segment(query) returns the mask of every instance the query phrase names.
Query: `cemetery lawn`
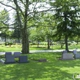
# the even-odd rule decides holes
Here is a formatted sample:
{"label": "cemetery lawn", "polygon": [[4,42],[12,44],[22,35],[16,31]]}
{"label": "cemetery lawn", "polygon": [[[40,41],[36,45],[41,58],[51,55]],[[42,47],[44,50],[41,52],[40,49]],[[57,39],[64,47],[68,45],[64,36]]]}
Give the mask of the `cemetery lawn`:
{"label": "cemetery lawn", "polygon": [[[57,58],[61,56],[61,53],[56,53],[58,52],[54,53],[50,53],[46,52],[48,53],[40,53],[28,54],[24,54],[28,56],[29,62],[30,63],[22,63],[6,64],[0,63],[0,80],[73,80],[72,78],[74,73],[80,73],[80,61],[79,59],[73,60],[60,60]],[[39,59],[45,59],[48,61],[44,62],[42,62],[36,61]]]}
{"label": "cemetery lawn", "polygon": [[[20,43],[20,45],[17,44],[9,46],[10,45],[6,46],[3,44],[1,45],[0,46],[0,52],[4,52],[8,51],[6,52],[11,51],[21,51],[22,47]],[[47,45],[39,45],[39,47],[36,45],[30,45],[29,48],[31,50],[48,50],[47,47]],[[65,49],[65,44],[62,49],[60,44],[55,44],[57,45],[52,45],[50,46],[50,50],[58,50]],[[80,42],[79,44],[75,45],[77,44],[74,44],[68,45],[69,49],[80,49]]]}

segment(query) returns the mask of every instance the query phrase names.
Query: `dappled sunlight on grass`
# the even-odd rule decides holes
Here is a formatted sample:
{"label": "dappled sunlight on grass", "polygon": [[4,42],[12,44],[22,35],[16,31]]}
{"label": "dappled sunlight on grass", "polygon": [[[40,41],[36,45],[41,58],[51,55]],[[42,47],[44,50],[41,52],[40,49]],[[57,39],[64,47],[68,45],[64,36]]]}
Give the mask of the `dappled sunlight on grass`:
{"label": "dappled sunlight on grass", "polygon": [[0,52],[13,51],[21,51],[21,47],[19,46],[13,45],[15,46],[9,47],[11,46],[0,46]]}
{"label": "dappled sunlight on grass", "polygon": [[[27,55],[29,59],[29,63],[25,63],[19,64],[20,63],[10,64],[4,64],[0,63],[0,80],[16,80],[14,79],[19,80],[72,80],[72,77],[73,73],[77,72],[80,73],[79,69],[80,67],[80,61],[79,59],[75,60],[60,60],[56,57],[60,57],[61,55],[61,53],[38,53],[34,54],[27,54]],[[40,62],[33,60],[33,58],[36,59],[42,59],[44,58],[48,60],[45,62]]]}
{"label": "dappled sunlight on grass", "polygon": [[[65,49],[65,44],[62,49],[61,47],[61,44],[57,43],[58,44],[54,44],[50,46],[50,49],[47,48],[48,45],[47,44],[45,45],[43,44],[39,45],[39,47],[36,45],[29,45],[29,50],[58,50]],[[12,46],[8,45],[6,47],[3,43],[3,45],[0,45],[0,52],[11,51],[21,51],[22,47],[22,45],[20,44],[10,45]],[[68,45],[69,49],[77,49],[75,48],[79,49],[80,47],[80,42],[79,44],[75,45],[77,44],[72,44]]]}

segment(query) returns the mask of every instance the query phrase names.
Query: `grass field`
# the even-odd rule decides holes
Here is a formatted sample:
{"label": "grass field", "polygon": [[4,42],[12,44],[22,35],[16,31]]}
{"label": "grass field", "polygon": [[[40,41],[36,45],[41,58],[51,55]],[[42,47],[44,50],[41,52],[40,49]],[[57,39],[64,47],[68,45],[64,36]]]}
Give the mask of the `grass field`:
{"label": "grass field", "polygon": [[[29,62],[30,63],[24,63],[18,64],[20,63],[10,64],[4,64],[0,63],[0,80],[73,80],[72,77],[74,73],[80,73],[80,61],[79,59],[73,60],[60,60],[57,58],[61,56],[61,53],[36,53],[34,54],[27,54]],[[41,59],[43,58],[47,59],[47,62],[40,62],[33,60],[36,59]]]}
{"label": "grass field", "polygon": [[[21,45],[14,45],[10,46],[0,45],[0,52],[13,51],[21,51],[21,47],[22,49]],[[31,50],[47,50],[47,45],[39,45],[39,47],[36,46],[38,45],[30,45],[29,48]],[[62,49],[60,44],[55,44],[57,45],[51,45],[50,48],[52,50],[56,50],[65,49],[65,44]],[[68,48],[71,49],[77,49],[75,48],[80,49],[80,42],[78,45],[74,44],[69,45]]]}
{"label": "grass field", "polygon": [[[21,63],[10,64],[6,64],[0,63],[0,80],[73,80],[72,78],[74,73],[80,73],[80,61],[79,59],[73,60],[60,60],[57,58],[61,56],[61,53],[55,52],[57,53],[50,53],[46,52],[48,53],[40,53],[28,54],[24,54],[28,56],[29,63],[25,63],[19,64]],[[21,45],[16,45],[8,46],[0,45],[0,52],[16,51],[21,51]],[[39,47],[36,46],[38,45],[30,45],[30,50],[46,50],[47,48],[47,46],[39,45]],[[74,48],[80,49],[80,44],[76,45],[74,44],[70,45],[69,44],[69,49],[76,49]],[[53,45],[52,44],[51,49],[56,50],[57,48],[57,50],[61,49],[61,48],[59,44],[57,45]],[[44,58],[48,61],[47,62],[43,62],[35,61],[35,59],[41,59]],[[4,56],[0,56],[0,60],[2,57]],[[63,49],[65,48],[64,46]]]}

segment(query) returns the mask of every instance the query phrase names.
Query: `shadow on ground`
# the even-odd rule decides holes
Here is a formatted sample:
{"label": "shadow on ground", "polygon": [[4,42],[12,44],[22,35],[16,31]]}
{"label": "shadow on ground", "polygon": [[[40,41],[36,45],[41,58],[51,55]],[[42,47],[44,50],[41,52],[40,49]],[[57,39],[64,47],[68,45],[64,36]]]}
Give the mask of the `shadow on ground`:
{"label": "shadow on ground", "polygon": [[[30,54],[28,55],[29,57],[30,62],[29,63],[25,63],[19,64],[20,63],[12,64],[1,64],[0,62],[0,80],[16,80],[14,79],[19,80],[72,80],[72,76],[74,72],[78,72],[80,70],[78,70],[80,67],[80,60],[69,60],[61,61],[63,60],[59,60],[55,57],[57,57],[61,55],[59,54],[60,55],[52,53],[51,54],[47,53],[45,55],[45,53],[43,54],[36,54],[38,55],[34,54]],[[42,58],[46,58],[47,60],[47,62],[40,62],[32,60],[31,61],[31,57],[36,58],[40,58],[38,59]]]}

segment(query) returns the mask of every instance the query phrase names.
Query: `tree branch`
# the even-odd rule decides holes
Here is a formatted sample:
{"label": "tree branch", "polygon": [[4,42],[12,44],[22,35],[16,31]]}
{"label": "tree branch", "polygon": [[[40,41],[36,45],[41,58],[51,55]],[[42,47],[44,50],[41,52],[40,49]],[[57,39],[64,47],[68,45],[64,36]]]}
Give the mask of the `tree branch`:
{"label": "tree branch", "polygon": [[23,16],[24,16],[23,12],[19,6],[16,0],[14,0],[14,2],[16,6],[16,8],[20,11]]}
{"label": "tree branch", "polygon": [[23,1],[24,0],[20,0],[23,5],[26,6]]}
{"label": "tree branch", "polygon": [[9,7],[15,10],[17,9],[9,5],[5,4],[0,1],[0,5],[1,4],[5,6]]}
{"label": "tree branch", "polygon": [[[36,11],[36,15],[38,13],[44,12],[53,11],[55,9],[50,8],[49,9],[40,11]],[[33,12],[35,11],[28,13],[28,15],[35,13]]]}

